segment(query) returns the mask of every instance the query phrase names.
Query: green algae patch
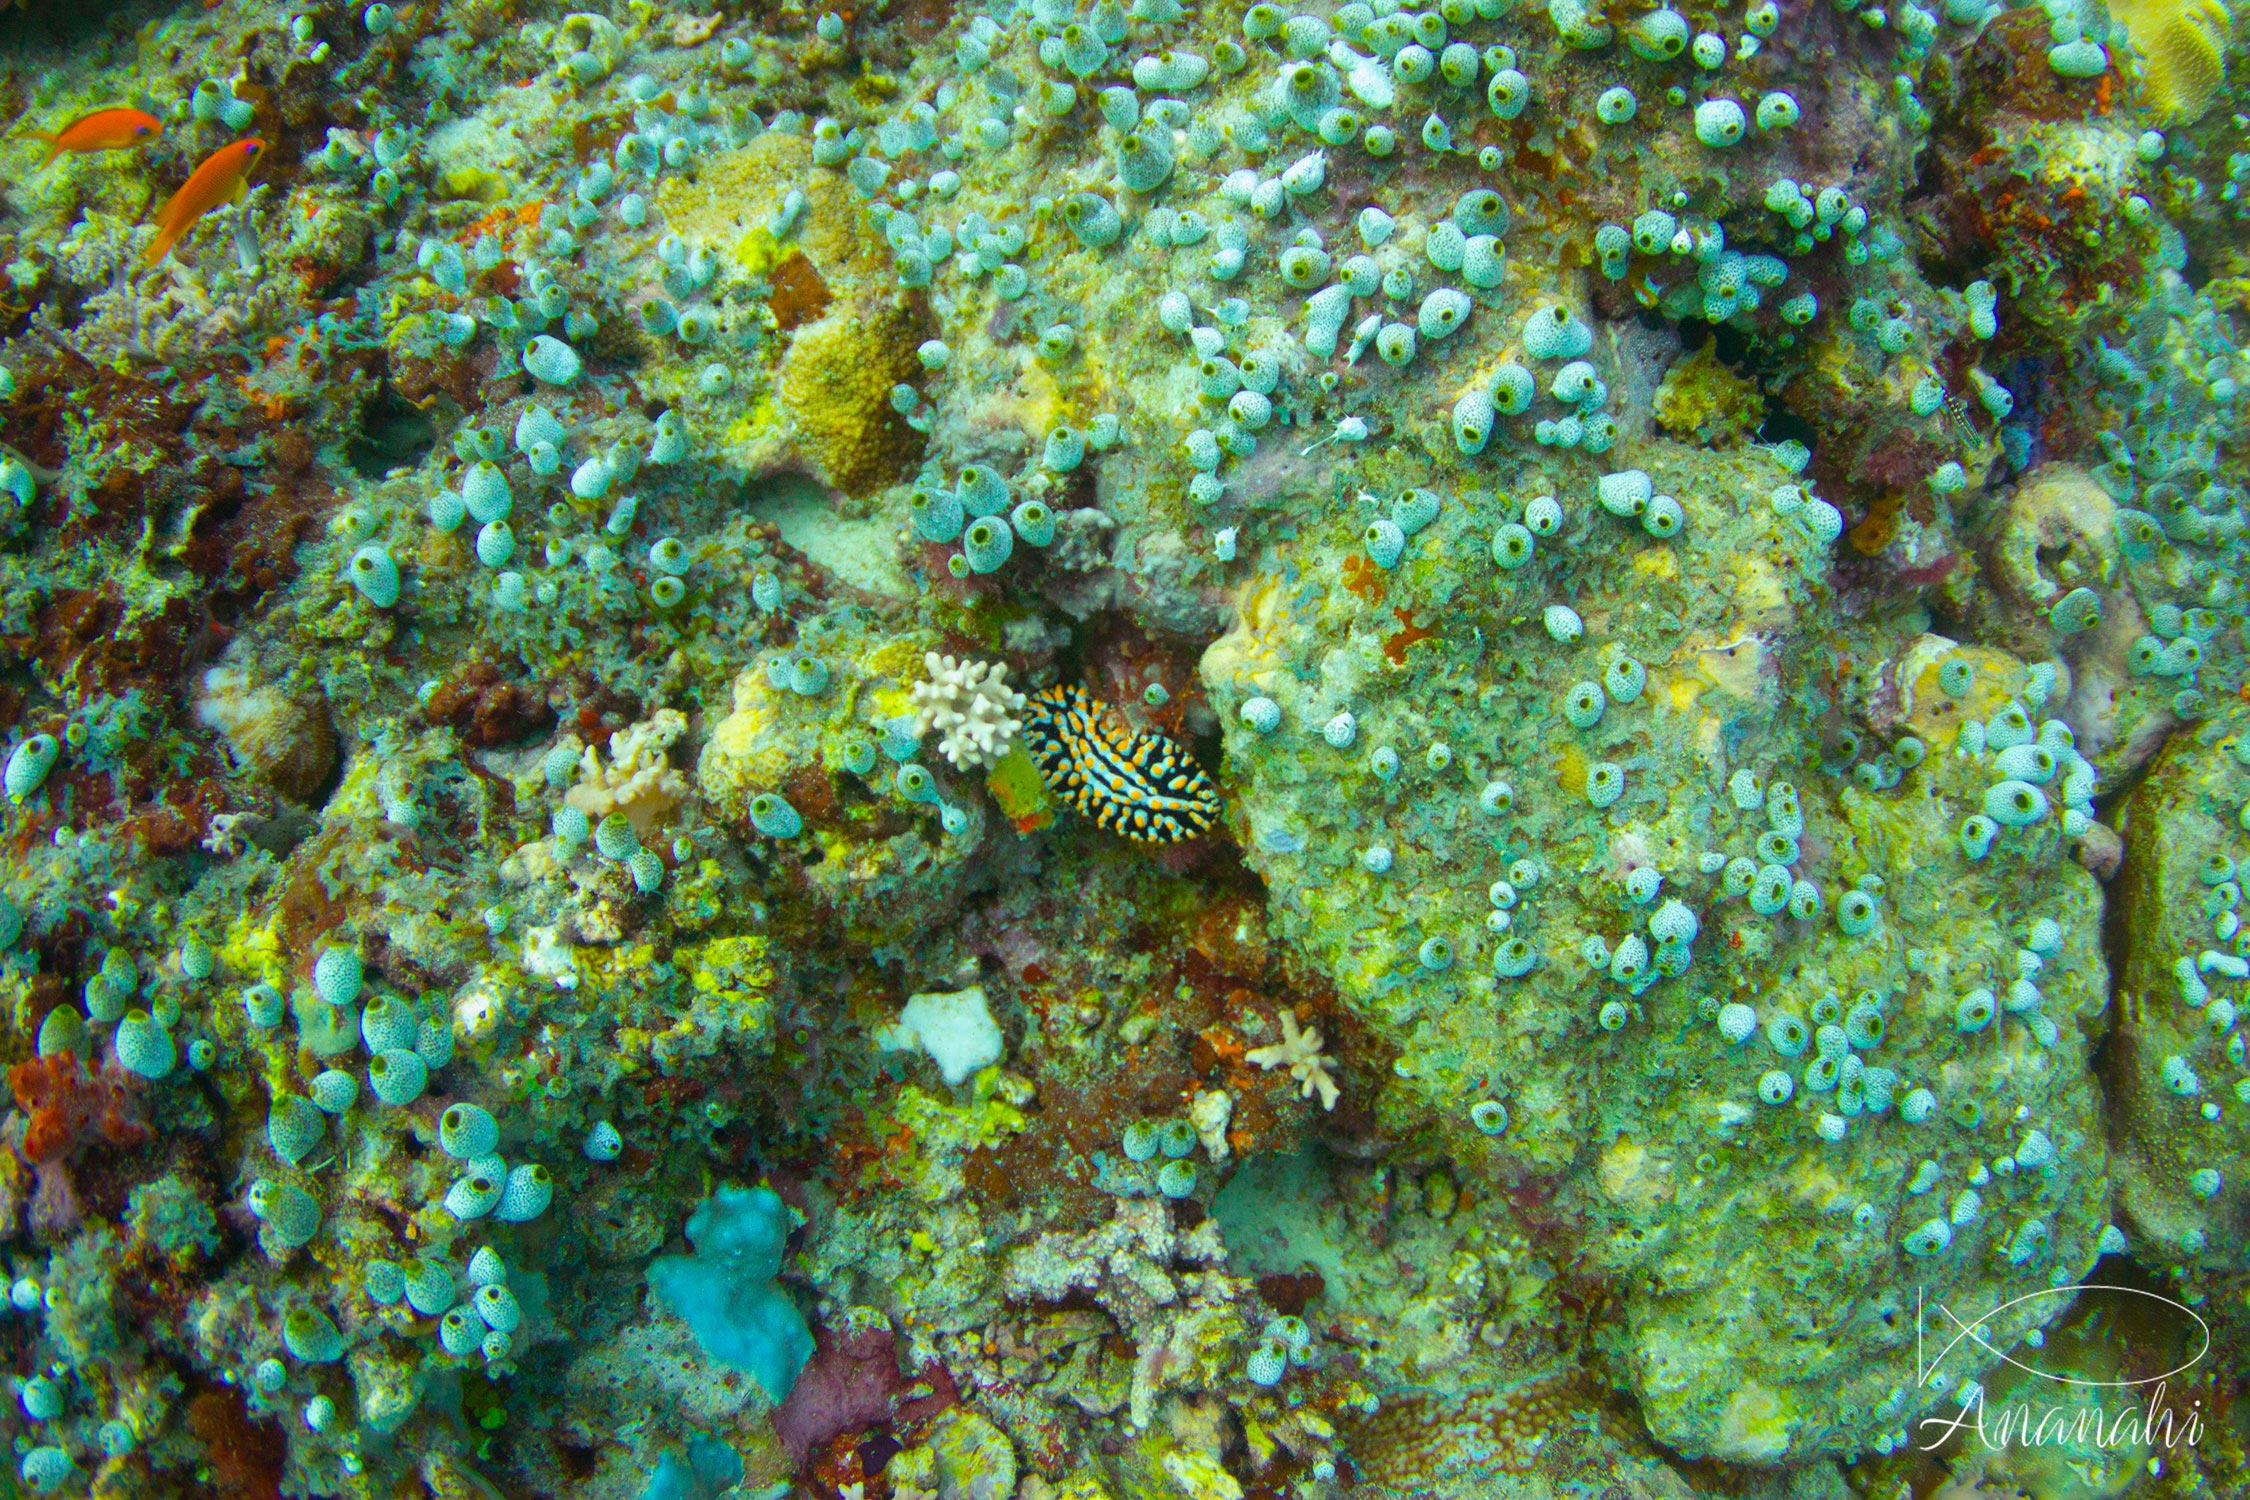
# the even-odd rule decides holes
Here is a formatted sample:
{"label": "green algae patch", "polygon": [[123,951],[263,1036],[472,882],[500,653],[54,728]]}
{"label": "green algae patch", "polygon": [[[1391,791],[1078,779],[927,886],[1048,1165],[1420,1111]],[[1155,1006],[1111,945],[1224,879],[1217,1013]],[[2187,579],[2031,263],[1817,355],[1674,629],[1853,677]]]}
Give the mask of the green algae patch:
{"label": "green algae patch", "polygon": [[1017,745],[987,774],[986,785],[1003,813],[1019,833],[1029,833],[1051,826],[1056,819],[1052,796],[1035,762],[1022,746]]}

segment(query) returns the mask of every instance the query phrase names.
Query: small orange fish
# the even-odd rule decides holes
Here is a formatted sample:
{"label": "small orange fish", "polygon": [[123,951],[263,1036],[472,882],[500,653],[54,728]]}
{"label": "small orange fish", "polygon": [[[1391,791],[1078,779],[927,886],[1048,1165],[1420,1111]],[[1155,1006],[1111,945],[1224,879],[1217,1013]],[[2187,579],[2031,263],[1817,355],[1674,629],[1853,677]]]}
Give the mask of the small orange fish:
{"label": "small orange fish", "polygon": [[231,143],[206,158],[162,209],[157,219],[158,234],[143,253],[142,266],[153,266],[208,211],[232,199],[241,189],[246,175],[266,147],[262,140],[254,138]]}
{"label": "small orange fish", "polygon": [[78,153],[124,149],[153,140],[163,132],[162,123],[149,113],[127,108],[116,108],[97,111],[77,119],[55,134],[35,133],[35,138],[48,142],[49,152],[40,165],[43,169],[65,151]]}

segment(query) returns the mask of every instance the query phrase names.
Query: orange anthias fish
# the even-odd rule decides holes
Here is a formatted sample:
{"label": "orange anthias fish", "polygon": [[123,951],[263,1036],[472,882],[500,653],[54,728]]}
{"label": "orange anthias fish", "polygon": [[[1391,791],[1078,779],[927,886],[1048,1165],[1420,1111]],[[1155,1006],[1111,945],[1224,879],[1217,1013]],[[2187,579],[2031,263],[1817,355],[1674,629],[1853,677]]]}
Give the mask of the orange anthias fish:
{"label": "orange anthias fish", "polygon": [[65,151],[77,153],[125,149],[154,140],[163,132],[162,123],[152,115],[135,109],[116,108],[97,111],[77,119],[55,134],[39,133],[35,137],[47,142],[50,149],[40,165],[43,169]]}
{"label": "orange anthias fish", "polygon": [[161,210],[157,220],[158,234],[143,253],[142,266],[153,266],[208,211],[232,199],[242,188],[246,175],[266,147],[263,140],[252,138],[228,144],[205,159]]}

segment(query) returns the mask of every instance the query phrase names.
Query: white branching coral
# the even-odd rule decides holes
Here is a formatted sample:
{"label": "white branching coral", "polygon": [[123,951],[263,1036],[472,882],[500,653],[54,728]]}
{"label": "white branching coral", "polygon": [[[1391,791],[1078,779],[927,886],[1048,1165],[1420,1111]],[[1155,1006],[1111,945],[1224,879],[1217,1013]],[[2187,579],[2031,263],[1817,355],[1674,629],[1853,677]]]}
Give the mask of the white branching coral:
{"label": "white branching coral", "polygon": [[987,769],[1005,756],[1021,726],[1016,714],[1026,705],[1025,696],[1006,685],[1007,665],[971,660],[963,661],[933,652],[924,656],[928,679],[911,688],[918,734],[935,728],[941,735],[939,750],[957,769]]}
{"label": "white branching coral", "polygon": [[1311,1098],[1317,1093],[1325,1110],[1332,1110],[1340,1093],[1330,1069],[1330,1061],[1322,1052],[1323,1038],[1317,1027],[1300,1030],[1294,1013],[1285,1009],[1278,1013],[1283,1035],[1282,1042],[1246,1052],[1246,1060],[1266,1070],[1287,1065],[1293,1079],[1301,1084],[1300,1097]]}

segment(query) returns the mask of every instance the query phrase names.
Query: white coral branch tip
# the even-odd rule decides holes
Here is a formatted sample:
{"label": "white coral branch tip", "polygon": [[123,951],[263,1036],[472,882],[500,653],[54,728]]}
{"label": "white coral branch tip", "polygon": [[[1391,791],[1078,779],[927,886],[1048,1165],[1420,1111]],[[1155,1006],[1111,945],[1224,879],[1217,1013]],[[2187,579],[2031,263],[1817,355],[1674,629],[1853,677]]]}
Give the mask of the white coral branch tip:
{"label": "white coral branch tip", "polygon": [[956,658],[932,652],[925,655],[926,680],[911,689],[917,732],[940,731],[940,752],[959,770],[988,768],[1006,756],[1022,724],[1015,715],[1025,706],[1026,698],[1006,685],[1007,665]]}
{"label": "white coral branch tip", "polygon": [[1332,1110],[1341,1093],[1330,1070],[1331,1062],[1322,1052],[1323,1038],[1318,1028],[1300,1029],[1293,1012],[1283,1008],[1278,1014],[1284,1038],[1281,1042],[1246,1052],[1246,1060],[1265,1070],[1287,1065],[1293,1080],[1301,1084],[1300,1097],[1309,1098],[1319,1095],[1324,1111]]}

